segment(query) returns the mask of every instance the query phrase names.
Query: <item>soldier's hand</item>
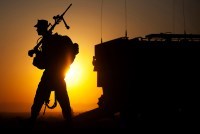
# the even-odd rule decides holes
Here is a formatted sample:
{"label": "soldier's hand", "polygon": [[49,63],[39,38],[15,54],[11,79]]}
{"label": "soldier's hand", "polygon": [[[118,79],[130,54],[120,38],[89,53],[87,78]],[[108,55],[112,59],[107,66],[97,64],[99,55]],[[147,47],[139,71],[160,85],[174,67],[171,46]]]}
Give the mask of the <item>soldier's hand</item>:
{"label": "soldier's hand", "polygon": [[34,56],[32,55],[36,52],[33,50],[29,50],[28,53],[29,56],[32,57]]}

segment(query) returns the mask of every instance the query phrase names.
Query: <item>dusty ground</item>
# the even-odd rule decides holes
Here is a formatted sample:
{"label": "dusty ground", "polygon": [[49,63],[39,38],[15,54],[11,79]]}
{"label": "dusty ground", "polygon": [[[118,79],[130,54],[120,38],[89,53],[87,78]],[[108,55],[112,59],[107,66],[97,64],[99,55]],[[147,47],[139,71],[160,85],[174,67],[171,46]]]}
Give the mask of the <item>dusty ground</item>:
{"label": "dusty ground", "polygon": [[0,116],[0,129],[1,129],[3,133],[14,132],[37,133],[43,132],[46,133],[62,132],[71,133],[85,133],[83,132],[99,133],[105,131],[109,129],[113,131],[117,130],[119,132],[118,130],[123,130],[122,126],[120,125],[119,116],[120,115],[115,115],[111,117],[104,116],[104,115],[97,110],[93,110],[91,111],[79,114],[74,116],[73,121],[73,126],[67,126],[61,114],[53,114],[45,113],[45,115],[40,115],[34,127],[29,127],[26,120],[29,116],[29,113],[1,113]]}
{"label": "dusty ground", "polygon": [[79,134],[88,133],[93,133],[91,134],[100,133],[124,133],[122,134],[130,133],[147,131],[148,133],[153,132],[159,131],[159,133],[176,131],[177,132],[182,132],[186,130],[192,131],[199,126],[197,122],[194,122],[194,119],[190,120],[186,120],[185,116],[182,118],[175,118],[179,120],[176,120],[172,118],[163,120],[163,117],[157,119],[153,116],[149,116],[147,122],[141,121],[140,120],[134,121],[134,118],[131,118],[128,123],[128,126],[124,125],[119,113],[115,114],[111,116],[107,116],[98,109],[95,109],[90,111],[78,114],[75,115],[73,119],[73,127],[66,124],[61,114],[53,114],[47,113],[44,115],[40,115],[34,127],[28,127],[26,120],[29,116],[30,113],[0,113],[0,127],[1,133],[9,133],[13,132],[18,133],[55,133],[65,133],[72,134],[81,133]]}

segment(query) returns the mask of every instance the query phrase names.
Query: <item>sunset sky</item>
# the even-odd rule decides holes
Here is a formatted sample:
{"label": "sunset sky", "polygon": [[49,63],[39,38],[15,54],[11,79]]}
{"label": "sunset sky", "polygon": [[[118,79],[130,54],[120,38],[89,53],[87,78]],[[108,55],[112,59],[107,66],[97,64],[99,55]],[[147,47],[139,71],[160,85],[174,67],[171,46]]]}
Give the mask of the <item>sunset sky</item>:
{"label": "sunset sky", "polygon": [[[53,16],[60,14],[72,3],[72,5],[66,13],[64,17],[71,29],[67,30],[62,22],[58,25],[56,27],[53,32],[68,36],[75,42],[79,44],[79,52],[71,68],[71,76],[66,78],[68,90],[72,108],[75,112],[86,111],[97,107],[98,98],[102,95],[102,91],[101,87],[97,87],[97,72],[93,72],[92,58],[94,55],[94,46],[100,43],[102,38],[104,42],[120,37],[125,36],[125,32],[127,28],[129,39],[140,36],[144,37],[145,35],[153,33],[166,33],[164,32],[181,33],[185,32],[192,34],[200,34],[200,0],[102,0],[76,0],[1,0],[0,9],[0,16],[1,20],[0,31],[0,112],[29,112],[32,104],[36,89],[43,71],[38,69],[32,65],[32,58],[28,56],[28,50],[32,49],[36,44],[36,42],[39,37],[34,26],[37,22],[38,19],[46,19],[52,24],[54,23]],[[53,111],[59,111],[60,107],[59,106]]]}

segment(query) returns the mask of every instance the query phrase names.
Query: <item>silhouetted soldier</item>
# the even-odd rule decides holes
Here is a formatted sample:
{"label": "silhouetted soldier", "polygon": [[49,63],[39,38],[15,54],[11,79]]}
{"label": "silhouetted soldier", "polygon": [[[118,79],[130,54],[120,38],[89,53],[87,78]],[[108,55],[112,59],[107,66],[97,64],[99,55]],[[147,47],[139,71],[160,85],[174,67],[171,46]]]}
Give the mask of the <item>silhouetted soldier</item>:
{"label": "silhouetted soldier", "polygon": [[40,69],[45,69],[42,76],[35,95],[33,104],[31,108],[31,115],[30,120],[33,124],[35,122],[38,116],[43,105],[46,101],[48,101],[51,91],[54,90],[56,98],[60,105],[62,109],[62,113],[64,118],[65,118],[67,123],[71,124],[72,122],[72,113],[70,105],[70,102],[66,88],[66,84],[64,79],[67,71],[68,70],[71,63],[66,55],[66,48],[62,45],[62,41],[60,41],[61,37],[65,37],[66,44],[67,43],[72,43],[71,39],[67,36],[61,36],[57,34],[53,34],[47,30],[49,25],[47,20],[38,20],[37,24],[33,27],[37,28],[38,35],[42,35],[42,43],[41,48],[42,52],[38,52],[38,56],[36,52],[36,56],[40,57],[39,62],[37,60],[33,62],[33,63],[36,67],[38,63]]}

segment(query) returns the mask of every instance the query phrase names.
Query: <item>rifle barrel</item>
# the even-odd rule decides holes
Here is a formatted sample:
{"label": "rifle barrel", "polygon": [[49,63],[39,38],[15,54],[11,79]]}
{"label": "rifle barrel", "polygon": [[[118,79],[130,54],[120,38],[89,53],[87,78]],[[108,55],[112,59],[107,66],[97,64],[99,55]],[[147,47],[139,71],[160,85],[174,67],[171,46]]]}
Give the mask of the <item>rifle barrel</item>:
{"label": "rifle barrel", "polygon": [[68,6],[68,8],[63,12],[64,13],[60,16],[63,17],[67,10],[71,7],[72,3]]}

